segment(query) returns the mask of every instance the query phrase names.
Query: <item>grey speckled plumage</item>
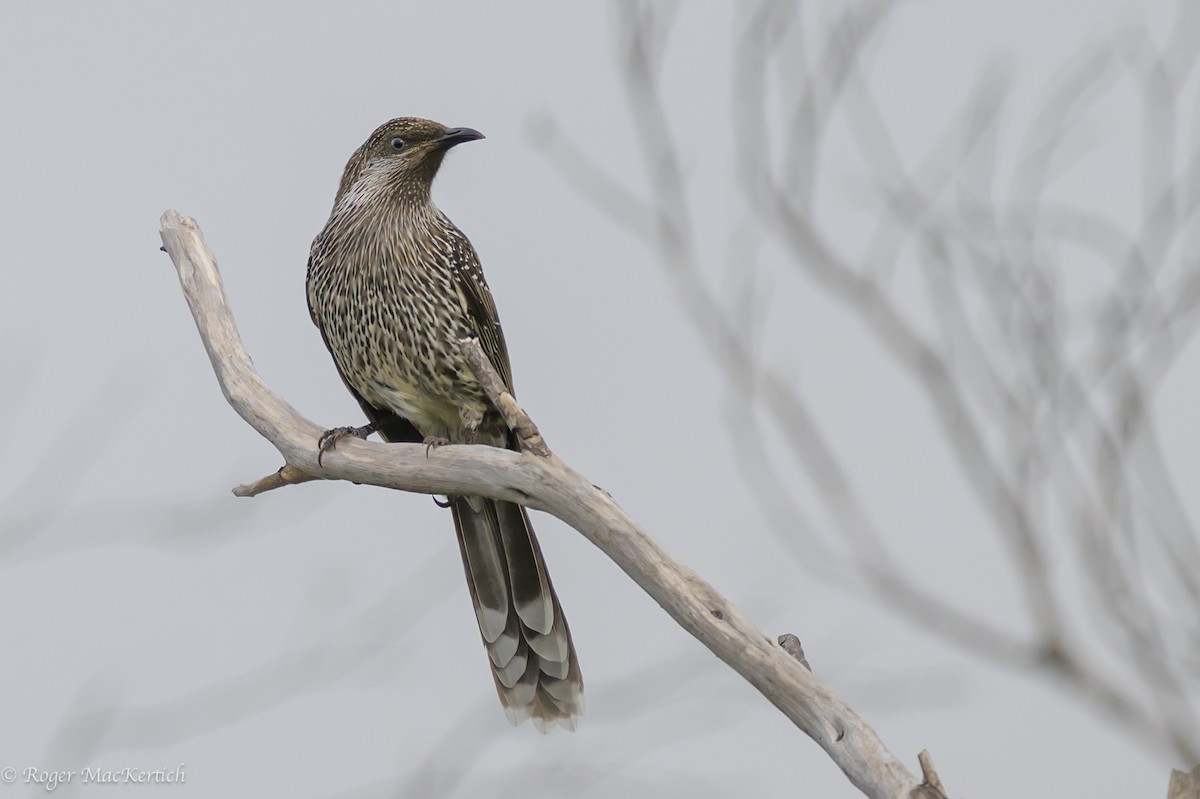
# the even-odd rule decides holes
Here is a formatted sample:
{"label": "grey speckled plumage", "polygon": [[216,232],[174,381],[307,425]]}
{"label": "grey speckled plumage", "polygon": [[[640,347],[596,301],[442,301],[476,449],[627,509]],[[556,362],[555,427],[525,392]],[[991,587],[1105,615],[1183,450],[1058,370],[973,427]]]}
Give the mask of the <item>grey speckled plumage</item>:
{"label": "grey speckled plumage", "polygon": [[[516,448],[516,443],[474,379],[456,344],[463,337],[476,337],[498,373],[512,390],[511,370],[503,332],[475,250],[464,234],[432,203],[429,189],[447,151],[457,144],[483,137],[469,128],[448,128],[429,120],[402,117],[384,124],[352,155],[345,169],[329,220],[311,246],[307,283],[309,309],[345,383],[385,441],[444,441]],[[583,710],[583,686],[572,639],[524,507],[477,497],[452,497],[451,506],[471,596],[502,704],[514,725],[529,717],[543,733],[557,723],[572,729]]]}

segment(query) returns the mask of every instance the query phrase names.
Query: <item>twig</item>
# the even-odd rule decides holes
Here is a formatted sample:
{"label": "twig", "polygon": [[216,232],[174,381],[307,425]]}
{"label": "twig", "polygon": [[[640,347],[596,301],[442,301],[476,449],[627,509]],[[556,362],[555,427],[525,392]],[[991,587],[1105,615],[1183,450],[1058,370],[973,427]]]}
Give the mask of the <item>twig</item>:
{"label": "twig", "polygon": [[922,750],[918,755],[918,760],[922,771],[923,781],[914,794],[914,799],[949,799],[943,787],[939,776],[934,768],[931,757],[927,750]]}
{"label": "twig", "polygon": [[518,404],[486,356],[477,340],[473,338],[466,338],[459,341],[460,348],[474,375],[484,389],[494,406],[501,414],[510,430],[517,436],[523,451],[529,451],[541,457],[549,457],[551,452],[536,425],[524,410]]}
{"label": "twig", "polygon": [[288,485],[293,485],[321,478],[304,472],[289,465],[285,465],[277,471],[250,484],[244,484],[231,489],[234,495],[240,497],[253,497],[265,492]]}

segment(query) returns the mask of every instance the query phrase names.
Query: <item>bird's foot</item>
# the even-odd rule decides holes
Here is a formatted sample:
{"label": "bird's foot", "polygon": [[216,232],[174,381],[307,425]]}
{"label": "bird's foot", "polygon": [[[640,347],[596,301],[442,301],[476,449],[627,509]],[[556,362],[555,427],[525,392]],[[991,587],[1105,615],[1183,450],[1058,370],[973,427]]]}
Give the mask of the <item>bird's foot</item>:
{"label": "bird's foot", "polygon": [[430,450],[450,444],[450,440],[448,438],[440,436],[425,436],[422,443],[426,445],[426,454],[428,459]]}
{"label": "bird's foot", "polygon": [[369,424],[360,427],[346,426],[334,428],[326,431],[321,435],[318,441],[318,467],[322,466],[323,455],[328,451],[334,448],[337,442],[343,439],[353,437],[364,440],[376,430],[373,424]]}

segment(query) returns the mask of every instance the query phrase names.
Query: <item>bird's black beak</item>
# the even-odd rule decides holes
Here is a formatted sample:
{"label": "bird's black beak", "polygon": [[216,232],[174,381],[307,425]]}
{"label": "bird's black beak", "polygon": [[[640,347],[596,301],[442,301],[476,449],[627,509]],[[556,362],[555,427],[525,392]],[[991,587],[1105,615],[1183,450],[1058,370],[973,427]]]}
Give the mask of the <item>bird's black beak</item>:
{"label": "bird's black beak", "polygon": [[447,130],[447,132],[436,140],[438,144],[447,149],[462,143],[485,138],[483,134],[474,129],[465,127],[460,127]]}

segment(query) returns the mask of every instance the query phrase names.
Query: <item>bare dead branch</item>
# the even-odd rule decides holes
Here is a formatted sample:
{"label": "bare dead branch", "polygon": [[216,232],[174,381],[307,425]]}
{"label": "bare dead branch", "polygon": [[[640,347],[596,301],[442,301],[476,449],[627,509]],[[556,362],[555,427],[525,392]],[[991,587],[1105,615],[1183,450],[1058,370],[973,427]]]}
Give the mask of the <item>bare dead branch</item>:
{"label": "bare dead branch", "polygon": [[[673,557],[630,518],[611,497],[550,453],[540,457],[491,447],[444,446],[431,458],[419,444],[384,444],[348,439],[325,459],[325,468],[318,467],[316,443],[322,429],[303,417],[261,380],[244,348],[224,293],[217,265],[195,221],[169,209],[162,217],[159,232],[177,270],[181,285],[222,390],[235,411],[279,450],[287,465],[267,481],[282,484],[295,478],[341,479],[400,490],[451,495],[477,495],[515,502],[550,513],[580,532],[607,555],[668,612],[672,618],[742,676],[829,754],[856,787],[869,797],[909,797],[916,788],[917,780],[886,748],[868,723],[760,631],[711,586]],[[263,480],[245,489],[248,496]]]}

